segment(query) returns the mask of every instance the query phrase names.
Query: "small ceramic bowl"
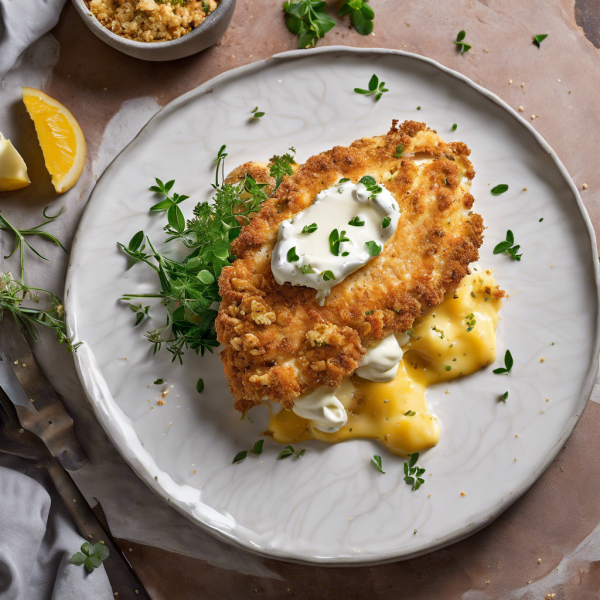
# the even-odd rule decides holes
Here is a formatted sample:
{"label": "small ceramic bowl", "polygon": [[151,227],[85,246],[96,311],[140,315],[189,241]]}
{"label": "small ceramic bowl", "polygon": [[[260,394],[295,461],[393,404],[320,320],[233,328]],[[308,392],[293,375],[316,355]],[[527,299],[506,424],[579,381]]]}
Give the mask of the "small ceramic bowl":
{"label": "small ceramic bowl", "polygon": [[236,0],[220,0],[219,6],[208,16],[202,24],[180,38],[172,41],[145,42],[133,41],[115,34],[103,26],[90,11],[86,4],[85,0],[72,0],[75,7],[87,25],[96,36],[112,47],[126,54],[143,60],[154,61],[167,61],[185,57],[199,52],[215,44],[224,34],[230,23],[236,4]]}

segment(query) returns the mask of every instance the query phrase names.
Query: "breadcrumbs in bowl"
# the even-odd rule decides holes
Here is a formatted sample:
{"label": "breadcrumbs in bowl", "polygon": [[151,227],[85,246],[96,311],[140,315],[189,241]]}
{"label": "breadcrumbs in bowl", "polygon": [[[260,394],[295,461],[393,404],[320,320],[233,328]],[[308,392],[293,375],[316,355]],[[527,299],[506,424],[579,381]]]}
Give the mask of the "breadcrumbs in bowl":
{"label": "breadcrumbs in bowl", "polygon": [[218,2],[213,0],[86,0],[89,9],[99,22],[110,31],[122,37],[139,42],[154,42],[175,40],[183,36],[202,23],[218,6]]}

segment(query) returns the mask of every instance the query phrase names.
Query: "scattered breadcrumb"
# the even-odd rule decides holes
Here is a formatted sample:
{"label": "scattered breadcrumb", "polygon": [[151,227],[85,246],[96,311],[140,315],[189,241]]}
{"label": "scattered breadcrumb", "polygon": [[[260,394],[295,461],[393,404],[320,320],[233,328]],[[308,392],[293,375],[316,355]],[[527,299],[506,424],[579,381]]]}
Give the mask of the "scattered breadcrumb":
{"label": "scattered breadcrumb", "polygon": [[519,112],[524,112],[524,108],[523,106],[519,106],[518,108]]}
{"label": "scattered breadcrumb", "polygon": [[165,404],[164,400],[160,399],[157,401],[157,405],[162,406]]}
{"label": "scattered breadcrumb", "polygon": [[541,558],[538,558],[537,563],[540,564],[541,564],[542,561]]}
{"label": "scattered breadcrumb", "polygon": [[509,85],[512,85],[513,81],[512,79],[509,79]]}
{"label": "scattered breadcrumb", "polygon": [[545,358],[543,356],[540,360],[540,364],[541,363],[545,362]]}
{"label": "scattered breadcrumb", "polygon": [[582,189],[587,189],[588,187],[588,186],[585,182],[582,187],[584,188]]}
{"label": "scattered breadcrumb", "polygon": [[461,497],[465,497],[466,495],[466,491],[465,493],[464,491],[460,493]]}

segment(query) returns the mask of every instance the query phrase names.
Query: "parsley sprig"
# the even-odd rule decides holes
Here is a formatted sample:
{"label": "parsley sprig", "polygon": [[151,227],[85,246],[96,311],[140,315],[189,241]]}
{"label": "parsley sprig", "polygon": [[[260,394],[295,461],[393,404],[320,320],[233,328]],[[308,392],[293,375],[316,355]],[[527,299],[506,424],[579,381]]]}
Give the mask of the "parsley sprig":
{"label": "parsley sprig", "polygon": [[380,83],[378,77],[375,73],[371,78],[368,85],[368,89],[354,88],[354,92],[360,94],[369,96],[374,95],[375,97],[375,101],[379,101],[383,94],[384,93],[389,91],[389,89],[385,88],[385,82]]}
{"label": "parsley sprig", "polygon": [[[258,183],[249,174],[237,184],[225,183],[224,164],[227,153],[224,144],[217,153],[213,203],[199,202],[193,210],[193,217],[182,224],[183,215],[178,205],[188,197],[171,192],[175,181],[164,183],[158,179],[151,190],[166,197],[151,208],[155,212],[166,211],[168,222],[164,229],[167,242],[177,240],[191,251],[183,260],[179,261],[159,252],[143,231],[136,233],[127,245],[119,243],[120,248],[131,258],[131,265],[142,261],[156,272],[160,286],[159,292],[145,294],[125,294],[121,299],[128,302],[141,298],[159,298],[166,311],[166,321],[164,326],[148,332],[144,335],[154,347],[154,354],[164,346],[181,364],[184,351],[188,349],[203,355],[217,346],[215,323],[217,312],[213,306],[220,301],[217,280],[223,268],[233,263],[235,258],[230,251],[230,245],[268,197],[265,183]],[[276,186],[280,184],[284,176],[292,174],[293,154],[288,154],[271,158],[270,175],[276,179]]]}
{"label": "parsley sprig", "polygon": [[298,44],[298,48],[302,49],[310,47],[315,47],[317,40],[324,37],[336,24],[335,20],[328,15],[326,11],[327,5],[326,1],[316,0],[299,0],[295,2],[286,1],[283,5],[283,9],[286,14],[285,22],[288,29],[291,33],[299,36]]}
{"label": "parsley sprig", "polygon": [[368,4],[369,0],[346,0],[339,11],[338,16],[342,17],[346,15],[349,15],[351,22],[360,35],[368,35],[372,33],[373,29],[373,21],[375,14],[373,10]]}
{"label": "parsley sprig", "polygon": [[407,454],[410,458],[409,462],[404,462],[404,475],[405,473],[404,481],[408,484],[412,485],[412,490],[416,492],[424,482],[422,476],[425,472],[426,469],[415,466],[419,457],[419,453]]}
{"label": "parsley sprig", "polygon": [[520,248],[520,245],[514,245],[514,235],[512,231],[508,229],[506,236],[506,240],[501,242],[494,247],[493,254],[495,255],[504,253],[512,257],[514,260],[519,261],[521,260],[522,254],[517,254]]}
{"label": "parsley sprig", "polygon": [[84,565],[88,572],[93,572],[95,568],[100,567],[102,563],[109,555],[109,549],[104,544],[99,542],[91,546],[88,542],[84,542],[81,547],[80,552],[76,552],[71,558],[71,564],[78,566]]}

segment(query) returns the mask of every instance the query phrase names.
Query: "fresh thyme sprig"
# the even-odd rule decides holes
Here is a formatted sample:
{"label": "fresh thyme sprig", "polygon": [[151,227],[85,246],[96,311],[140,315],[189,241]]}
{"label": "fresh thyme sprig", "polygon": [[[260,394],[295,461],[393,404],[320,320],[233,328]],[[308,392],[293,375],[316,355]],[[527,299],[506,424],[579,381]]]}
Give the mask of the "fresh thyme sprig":
{"label": "fresh thyme sprig", "polygon": [[[21,282],[12,278],[11,273],[0,273],[0,322],[4,317],[5,311],[13,316],[22,332],[30,335],[35,340],[39,339],[35,325],[42,325],[55,331],[59,344],[65,343],[68,351],[75,351],[82,343],[74,344],[67,334],[64,319],[64,310],[62,301],[59,297],[44,289],[28,286]],[[46,294],[50,298],[51,306],[50,310],[44,310],[21,306],[28,295],[35,302],[39,301],[38,293]]]}
{"label": "fresh thyme sprig", "polygon": [[48,206],[43,211],[43,215],[46,220],[34,227],[25,229],[20,229],[10,223],[4,216],[0,215],[0,230],[4,230],[12,232],[15,236],[15,246],[12,252],[8,255],[3,257],[5,260],[10,259],[19,250],[20,268],[20,274],[21,282],[24,283],[24,251],[26,246],[31,250],[39,257],[48,262],[48,259],[40,254],[37,250],[30,245],[26,238],[28,236],[32,236],[36,235],[53,242],[67,252],[67,251],[57,238],[48,232],[42,229],[46,225],[52,222],[64,213],[65,207],[61,208],[56,215],[50,215],[46,213]]}
{"label": "fresh thyme sprig", "polygon": [[[219,149],[216,159],[216,173],[213,202],[201,202],[195,206],[192,218],[186,222],[178,205],[189,197],[171,192],[175,181],[164,183],[158,179],[151,190],[166,197],[150,208],[154,212],[166,211],[168,222],[164,229],[167,236],[165,242],[178,240],[191,251],[183,260],[177,261],[158,251],[143,231],[136,233],[127,245],[119,243],[120,248],[131,258],[131,266],[142,261],[156,271],[160,284],[160,291],[146,294],[125,294],[121,299],[128,302],[136,314],[136,324],[148,315],[147,308],[130,302],[140,298],[156,298],[161,300],[166,310],[166,321],[164,326],[146,333],[145,337],[154,345],[154,354],[164,346],[173,355],[172,360],[182,363],[185,350],[191,350],[202,355],[219,345],[216,338],[215,323],[217,312],[214,306],[220,302],[217,280],[223,268],[233,263],[236,257],[230,253],[231,243],[239,234],[242,227],[248,223],[267,198],[267,183],[258,183],[249,174],[237,184],[225,182],[224,160],[228,156],[224,145]],[[270,175],[276,179],[275,190],[285,177],[293,174],[293,147],[288,154],[271,158]]]}
{"label": "fresh thyme sprig", "polygon": [[338,16],[342,17],[348,14],[352,24],[360,35],[368,35],[372,33],[373,29],[373,21],[375,14],[373,10],[368,4],[369,0],[346,0],[339,11]]}
{"label": "fresh thyme sprig", "polygon": [[294,34],[299,36],[298,44],[298,48],[302,49],[315,46],[318,39],[323,38],[337,23],[326,13],[327,3],[321,0],[299,0],[295,2],[287,1],[283,3],[283,9],[286,15],[285,22],[288,30]]}
{"label": "fresh thyme sprig", "polygon": [[359,88],[354,88],[354,92],[364,95],[375,95],[375,101],[379,101],[383,94],[384,93],[389,91],[389,89],[385,88],[385,82],[380,83],[378,77],[375,73],[370,80],[368,86],[367,90]]}

